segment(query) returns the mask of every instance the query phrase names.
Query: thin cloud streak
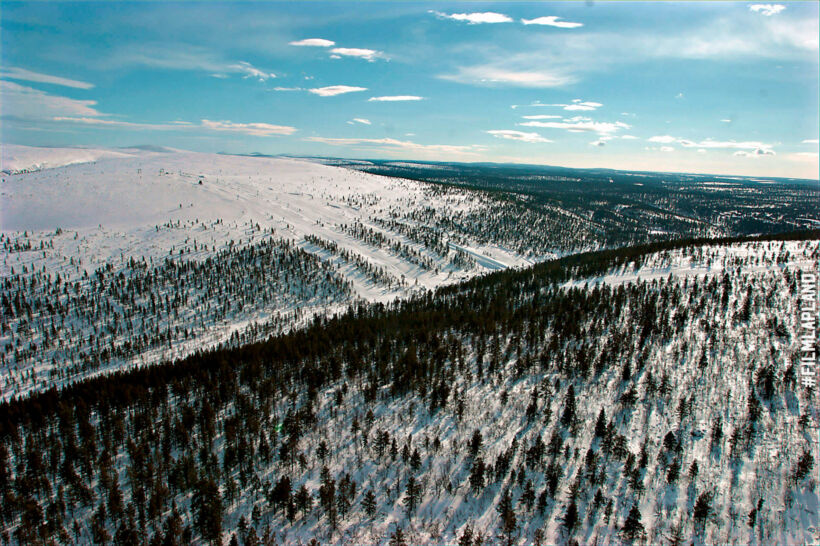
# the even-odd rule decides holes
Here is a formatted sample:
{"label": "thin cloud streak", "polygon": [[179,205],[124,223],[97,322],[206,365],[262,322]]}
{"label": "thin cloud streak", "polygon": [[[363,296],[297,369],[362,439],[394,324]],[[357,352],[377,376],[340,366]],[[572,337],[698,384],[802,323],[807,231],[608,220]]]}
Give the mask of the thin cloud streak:
{"label": "thin cloud streak", "polygon": [[560,17],[554,16],[546,16],[533,19],[521,19],[521,22],[525,25],[535,25],[550,26],[560,28],[578,28],[583,26],[582,23],[563,21],[559,21]]}
{"label": "thin cloud streak", "polygon": [[290,135],[298,131],[295,127],[276,125],[265,123],[236,123],[229,121],[214,121],[206,119],[202,119],[199,124],[182,121],[161,124],[132,122],[118,120],[84,117],[55,116],[51,121],[68,123],[78,125],[95,126],[107,128],[121,128],[137,130],[206,130],[220,132],[229,132],[261,137]]}
{"label": "thin cloud streak", "polygon": [[525,132],[513,130],[488,130],[487,133],[492,135],[497,138],[532,143],[548,143],[554,141],[544,138],[540,134],[533,132]]}
{"label": "thin cloud streak", "polygon": [[429,13],[434,13],[438,18],[447,19],[463,22],[470,24],[487,24],[510,23],[514,20],[506,15],[494,12],[455,13],[451,14],[446,14],[441,12],[430,10]]}
{"label": "thin cloud streak", "polygon": [[360,87],[341,85],[336,85],[330,86],[309,89],[309,92],[323,97],[327,97],[354,92],[359,92],[368,90],[364,87]]}
{"label": "thin cloud streak", "polygon": [[465,153],[471,153],[483,149],[481,146],[467,145],[420,144],[412,141],[402,141],[391,138],[372,139],[366,138],[340,138],[318,137],[307,137],[302,140],[310,142],[317,142],[337,146],[354,146],[377,147],[396,150],[396,149],[414,151],[438,152],[464,154]]}
{"label": "thin cloud streak", "polygon": [[441,79],[467,84],[486,86],[511,86],[533,88],[546,88],[561,87],[577,82],[576,77],[560,72],[550,72],[535,70],[513,70],[497,66],[483,65],[484,66],[461,67],[456,74],[446,74],[437,76]]}
{"label": "thin cloud streak", "polygon": [[335,42],[330,40],[318,38],[312,38],[289,42],[289,45],[293,46],[310,47],[331,47],[335,45]]}
{"label": "thin cloud streak", "polygon": [[394,96],[386,96],[370,97],[367,102],[390,102],[413,101],[417,101],[424,100],[424,97],[411,95],[398,95]]}
{"label": "thin cloud streak", "polygon": [[563,120],[559,122],[553,122],[531,121],[518,124],[522,126],[559,129],[566,130],[570,132],[593,132],[604,135],[614,133],[622,129],[630,128],[630,125],[622,122],[596,122],[586,118],[572,118],[567,120]]}
{"label": "thin cloud streak", "polygon": [[0,78],[26,81],[49,84],[80,89],[91,89],[96,86],[90,83],[32,71],[16,67],[9,67],[4,69],[0,69]]}
{"label": "thin cloud streak", "polygon": [[348,57],[356,57],[371,61],[375,59],[384,57],[383,53],[375,50],[358,48],[334,48],[330,51],[334,55]]}

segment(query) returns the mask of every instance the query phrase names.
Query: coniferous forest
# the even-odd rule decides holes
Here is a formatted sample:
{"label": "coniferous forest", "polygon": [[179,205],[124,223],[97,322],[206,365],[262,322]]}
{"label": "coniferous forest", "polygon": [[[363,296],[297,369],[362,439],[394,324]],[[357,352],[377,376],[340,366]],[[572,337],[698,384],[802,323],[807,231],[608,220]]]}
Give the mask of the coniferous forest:
{"label": "coniferous forest", "polygon": [[434,2],[351,0],[57,2],[0,0],[0,546],[820,546],[820,199],[818,125],[820,2]]}
{"label": "coniferous forest", "polygon": [[[199,352],[179,361],[99,376],[0,405],[0,488],[3,543],[40,544],[317,544],[571,544],[798,543],[810,541],[817,516],[816,462],[810,446],[816,418],[812,389],[802,386],[794,360],[798,350],[796,300],[799,269],[820,259],[817,231],[727,239],[694,239],[578,254],[526,268],[493,273],[393,303],[353,304],[344,313],[259,343]],[[677,263],[721,265],[719,274],[683,274],[675,268]]]}

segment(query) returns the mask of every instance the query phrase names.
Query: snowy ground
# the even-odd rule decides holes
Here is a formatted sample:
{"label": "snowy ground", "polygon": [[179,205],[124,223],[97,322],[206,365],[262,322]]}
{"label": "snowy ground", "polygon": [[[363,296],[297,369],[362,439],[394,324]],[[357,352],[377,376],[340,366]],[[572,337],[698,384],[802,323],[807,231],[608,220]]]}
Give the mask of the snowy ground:
{"label": "snowy ground", "polygon": [[[820,249],[819,241],[768,242],[710,246],[645,255],[639,263],[613,270],[604,276],[565,283],[585,291],[600,283],[615,286],[639,282],[681,293],[680,307],[662,308],[661,315],[691,312],[682,335],[656,339],[634,349],[633,360],[644,349],[645,369],[657,378],[668,377],[671,395],[648,396],[627,411],[618,399],[623,390],[619,360],[580,389],[577,401],[582,434],[566,438],[566,457],[557,457],[563,470],[556,500],[548,503],[547,511],[523,510],[514,544],[531,544],[539,528],[550,545],[567,541],[562,525],[564,497],[584,472],[584,455],[591,446],[598,448],[592,431],[599,409],[605,408],[633,455],[646,446],[650,458],[642,477],[645,489],[636,494],[622,473],[622,465],[600,462],[607,477],[600,489],[615,502],[612,520],[590,502],[597,487],[581,489],[583,522],[574,536],[582,544],[623,544],[618,532],[633,500],[639,506],[646,532],[644,544],[665,544],[676,526],[687,544],[803,544],[816,542],[818,505],[815,480],[807,491],[796,487],[786,478],[806,446],[815,447],[797,418],[812,409],[809,395],[789,392],[768,402],[749,454],[730,462],[729,431],[742,428],[753,383],[749,379],[760,366],[773,365],[780,374],[790,362],[783,356],[796,349],[796,337],[774,335],[772,320],[781,321],[785,332],[795,331],[796,299],[789,295],[789,282],[799,270],[817,269]],[[501,341],[507,363],[496,380],[479,380],[472,366],[449,385],[464,403],[464,417],[458,420],[451,408],[432,416],[416,393],[369,404],[354,395],[341,407],[359,411],[338,410],[337,396],[341,383],[325,390],[318,398],[319,426],[304,439],[310,450],[329,438],[331,475],[335,476],[350,472],[363,491],[376,491],[382,500],[375,517],[354,512],[332,532],[325,519],[313,515],[289,522],[282,516],[273,520],[285,543],[300,544],[316,537],[328,544],[388,544],[393,531],[401,526],[410,544],[453,544],[468,524],[490,544],[501,544],[497,506],[504,490],[512,490],[514,503],[522,502],[522,480],[500,480],[475,493],[469,488],[470,460],[464,456],[474,429],[483,434],[482,456],[489,463],[509,449],[513,454],[512,467],[532,479],[540,492],[546,464],[528,468],[525,452],[539,436],[546,445],[560,427],[555,422],[562,410],[560,394],[546,395],[558,375],[551,373],[516,374],[512,337]],[[397,459],[371,457],[374,441],[359,443],[351,429],[353,417],[360,419],[365,407],[376,415],[371,430],[387,430],[399,442],[418,446],[424,455],[420,473],[424,499],[411,519],[402,503],[402,485],[412,473]],[[661,439],[672,429],[683,439],[681,479],[675,485],[667,482]],[[703,535],[693,539],[692,507],[698,492],[714,491],[712,516]],[[607,336],[585,338],[606,359],[607,341],[635,331],[637,325],[626,311],[627,319],[607,326]],[[533,390],[538,388],[554,420],[548,425],[532,424],[525,415]],[[752,285],[756,309],[748,323],[738,324],[732,316]],[[707,290],[708,282],[720,282],[725,271],[730,277],[726,312]],[[293,483],[317,491],[320,465],[305,470]],[[718,416],[723,419],[725,434],[719,448],[710,447],[709,435]],[[747,525],[748,515],[760,498],[765,501],[754,528]],[[238,506],[233,518],[248,517],[251,504]],[[701,467],[696,479],[686,475],[693,460]],[[708,365],[701,369],[697,362],[704,351],[710,355]],[[442,448],[433,450],[426,444],[440,437]],[[467,363],[476,357],[467,342]],[[681,414],[680,400],[690,404]],[[559,340],[570,345],[579,340]]]}
{"label": "snowy ground", "polygon": [[564,287],[578,287],[604,284],[612,286],[638,282],[648,282],[673,278],[692,278],[707,279],[737,270],[749,274],[759,274],[773,269],[816,270],[820,252],[817,241],[783,241],[775,242],[740,243],[729,245],[702,246],[693,251],[687,248],[645,255],[639,263],[632,262],[598,277],[574,279],[565,283]]}
{"label": "snowy ground", "polygon": [[[36,272],[87,286],[86,276],[101,268],[113,267],[113,274],[124,270],[132,258],[154,264],[166,260],[205,260],[224,249],[251,246],[271,237],[289,241],[333,265],[339,275],[352,284],[352,299],[386,301],[493,270],[529,264],[529,260],[507,249],[441,234],[444,251],[429,247],[418,237],[411,238],[413,226],[406,212],[429,207],[441,212],[479,210],[486,204],[465,190],[437,191],[423,183],[373,175],[300,160],[191,153],[145,147],[113,150],[36,148],[4,144],[0,204],[0,233],[3,243],[1,276],[28,278]],[[295,322],[345,306],[345,301],[307,307],[295,301],[287,308],[256,309],[233,319],[210,325],[192,341],[175,340],[166,350],[149,352],[103,368],[145,364],[223,342],[239,329],[267,319],[273,312],[292,313]],[[36,356],[27,363],[14,361],[13,349],[38,343],[37,334],[21,327],[18,317],[4,316],[0,345],[3,349],[2,394],[6,397],[49,385],[53,354]],[[350,235],[343,227],[360,224],[381,234],[386,243],[380,247]],[[338,245],[333,254],[303,240],[309,234]],[[406,226],[402,233],[383,227],[394,219]],[[381,282],[367,269],[379,269],[383,279],[398,279],[399,283]],[[417,256],[412,260],[394,249],[408,249]],[[48,323],[45,310],[32,317]],[[184,322],[175,326],[192,327]]]}

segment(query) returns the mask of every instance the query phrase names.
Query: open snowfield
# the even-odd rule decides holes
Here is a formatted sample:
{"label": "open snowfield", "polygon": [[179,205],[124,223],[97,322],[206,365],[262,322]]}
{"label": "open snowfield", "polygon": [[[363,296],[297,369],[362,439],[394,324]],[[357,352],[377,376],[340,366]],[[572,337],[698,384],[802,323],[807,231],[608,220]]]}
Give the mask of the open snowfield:
{"label": "open snowfield", "polygon": [[[2,277],[23,280],[37,273],[48,283],[57,278],[90,289],[88,278],[102,268],[129,276],[131,260],[145,261],[149,268],[168,260],[203,262],[223,251],[253,247],[266,241],[289,242],[315,256],[334,270],[334,276],[350,284],[351,294],[314,301],[311,297],[291,297],[264,305],[252,305],[219,320],[195,326],[197,312],[176,320],[166,317],[158,321],[163,328],[191,330],[193,336],[174,336],[167,345],[72,372],[72,379],[125,365],[146,364],[224,342],[231,336],[276,316],[292,325],[307,320],[316,313],[335,312],[355,300],[386,301],[493,270],[531,263],[508,249],[441,234],[435,245],[418,233],[407,212],[429,208],[446,212],[480,210],[486,204],[469,192],[460,190],[436,191],[428,184],[368,174],[302,160],[193,153],[147,147],[111,150],[37,148],[7,145],[3,146],[3,180],[0,189],[0,232],[3,240]],[[59,344],[44,353],[41,329],[54,328],[53,313],[37,309],[23,320],[6,315],[0,344],[3,348],[2,391],[4,398],[65,380],[48,375],[55,365],[66,361]],[[110,334],[101,322],[81,324],[74,320],[49,340],[87,339],[91,332],[104,344],[130,332],[129,327]]]}

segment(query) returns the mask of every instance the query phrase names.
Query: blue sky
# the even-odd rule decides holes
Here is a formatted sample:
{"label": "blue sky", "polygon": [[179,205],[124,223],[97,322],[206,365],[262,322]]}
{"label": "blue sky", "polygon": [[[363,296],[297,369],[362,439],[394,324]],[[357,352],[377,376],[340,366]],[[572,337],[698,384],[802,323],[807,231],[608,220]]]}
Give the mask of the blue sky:
{"label": "blue sky", "polygon": [[752,3],[544,2],[512,3],[364,2],[186,3],[2,3],[2,68],[0,72],[2,142],[28,145],[113,146],[152,144],[199,151],[435,160],[519,162],[571,166],[818,178],[818,2]]}

